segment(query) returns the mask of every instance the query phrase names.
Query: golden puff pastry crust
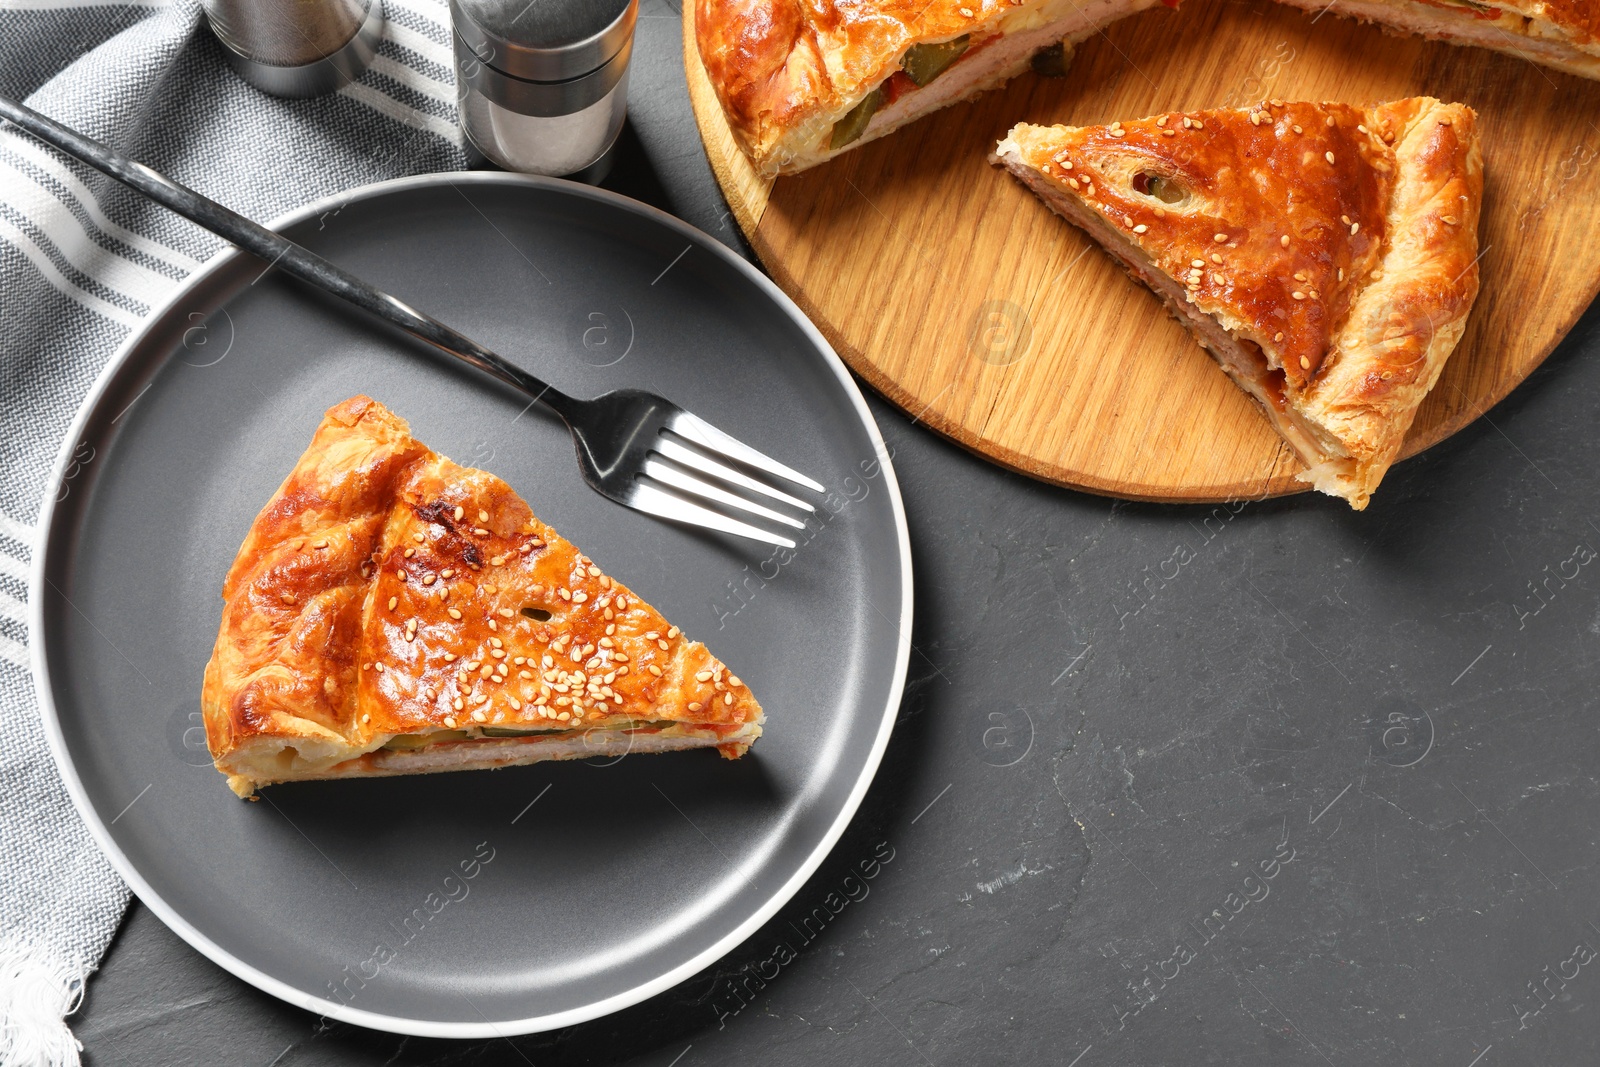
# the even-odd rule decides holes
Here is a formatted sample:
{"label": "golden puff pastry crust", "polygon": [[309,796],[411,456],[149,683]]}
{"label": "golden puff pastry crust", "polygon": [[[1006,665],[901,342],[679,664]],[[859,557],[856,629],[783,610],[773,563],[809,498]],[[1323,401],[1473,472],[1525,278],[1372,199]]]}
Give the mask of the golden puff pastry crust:
{"label": "golden puff pastry crust", "polygon": [[707,651],[539,520],[511,487],[487,472],[461,467],[414,440],[406,423],[373,399],[357,396],[330,409],[294,469],[255,520],[224,582],[222,624],[203,682],[202,712],[214,763],[241,797],[274,782],[506,766],[548,759],[707,747],[737,759],[760,734],[764,714],[748,688]]}
{"label": "golden puff pastry crust", "polygon": [[[1041,51],[1082,40],[1110,22],[1160,3],[1176,8],[1178,0],[693,0],[695,39],[700,58],[737,140],[759,171],[768,174],[797,172],[884,134],[928,112],[996,86],[1024,71]],[[905,63],[909,51],[919,46],[952,46],[961,49],[959,57],[921,86],[906,71],[918,72],[916,64]],[[835,128],[872,94],[881,92],[876,111],[850,141],[835,144]]]}
{"label": "golden puff pastry crust", "polygon": [[1084,228],[1138,278],[1150,285],[1258,404],[1307,468],[1299,478],[1362,509],[1397,455],[1418,408],[1463,332],[1478,289],[1477,230],[1482,191],[1482,164],[1474,112],[1463,105],[1415,97],[1373,107],[1268,101],[1246,109],[1172,113],[1095,128],[1016,126],[993,155],[1061,215]]}

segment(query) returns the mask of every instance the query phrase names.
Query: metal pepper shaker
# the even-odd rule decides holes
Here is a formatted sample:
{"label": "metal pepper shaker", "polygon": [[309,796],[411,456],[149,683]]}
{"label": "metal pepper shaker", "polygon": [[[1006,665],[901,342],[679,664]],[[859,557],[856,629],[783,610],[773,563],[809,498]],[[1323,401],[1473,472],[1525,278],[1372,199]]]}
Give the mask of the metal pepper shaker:
{"label": "metal pepper shaker", "polygon": [[470,146],[493,163],[510,170],[596,182],[607,174],[626,113],[628,70],[637,15],[637,0],[451,0],[460,120]]}
{"label": "metal pepper shaker", "polygon": [[268,93],[285,97],[307,97],[333,91],[357,78],[372,60],[382,39],[384,23],[381,0],[202,0],[211,27],[223,45],[228,61],[245,80]]}

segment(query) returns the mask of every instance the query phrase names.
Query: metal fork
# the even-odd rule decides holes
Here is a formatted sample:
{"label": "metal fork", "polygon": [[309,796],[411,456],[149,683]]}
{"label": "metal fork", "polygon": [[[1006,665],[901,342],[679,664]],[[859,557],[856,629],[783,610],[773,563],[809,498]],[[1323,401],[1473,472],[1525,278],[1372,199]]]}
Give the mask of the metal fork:
{"label": "metal fork", "polygon": [[822,493],[823,485],[754,449],[663,397],[639,390],[617,390],[589,400],[569,396],[435,319],[376,288],[284,237],[135,161],[20,104],[0,96],[0,117],[65,153],[130,186],[178,214],[263,259],[284,272],[389,321],[439,349],[516,388],[557,412],[571,432],[585,482],[605,497],[648,514],[787,547],[796,542],[727,514],[730,509],[799,530],[805,522],[733,491],[738,488],[803,512],[815,512],[814,506],[754,475],[758,472]]}

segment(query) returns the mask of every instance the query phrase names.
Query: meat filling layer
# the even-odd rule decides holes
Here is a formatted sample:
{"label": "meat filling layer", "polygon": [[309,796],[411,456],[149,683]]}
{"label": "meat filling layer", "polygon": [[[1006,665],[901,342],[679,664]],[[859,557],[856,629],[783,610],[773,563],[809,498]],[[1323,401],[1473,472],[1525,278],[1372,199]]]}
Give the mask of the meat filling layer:
{"label": "meat filling layer", "polygon": [[[1384,24],[1424,37],[1511,53],[1582,77],[1600,78],[1600,54],[1584,51],[1559,36],[1559,30],[1547,23],[1535,23],[1519,13],[1480,3],[1447,0],[1338,0],[1331,12],[1362,20]],[[1329,7],[1323,0],[1283,0],[1309,11],[1319,12]]]}
{"label": "meat filling layer", "polygon": [[1009,168],[1055,211],[1089,233],[1135,277],[1157,293],[1169,308],[1197,337],[1228,375],[1256,401],[1276,430],[1306,466],[1336,477],[1354,473],[1354,462],[1339,443],[1304,420],[1287,401],[1286,376],[1255,340],[1232,333],[1189,301],[1178,282],[1155,265],[1142,250],[1128,240],[1096,212],[1060,192],[1050,181],[1024,165],[1013,165]]}
{"label": "meat filling layer", "polygon": [[874,139],[926,114],[1003,83],[1027,70],[1034,57],[1066,42],[1075,43],[1115,21],[1155,5],[1159,0],[1048,0],[1033,9],[1018,9],[997,34],[982,38],[957,38],[947,42],[924,42],[907,51],[907,60],[821,133],[816,158],[825,159],[857,143]]}

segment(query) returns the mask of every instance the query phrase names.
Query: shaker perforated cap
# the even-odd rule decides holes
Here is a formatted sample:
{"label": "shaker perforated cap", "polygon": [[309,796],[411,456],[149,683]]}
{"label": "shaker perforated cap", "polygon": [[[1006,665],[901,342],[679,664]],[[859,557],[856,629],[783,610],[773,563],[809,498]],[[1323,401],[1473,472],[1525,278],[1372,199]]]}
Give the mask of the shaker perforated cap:
{"label": "shaker perforated cap", "polygon": [[609,62],[632,36],[637,16],[637,0],[450,0],[454,30],[468,48],[486,65],[517,78],[544,82],[563,81],[587,75]]}

